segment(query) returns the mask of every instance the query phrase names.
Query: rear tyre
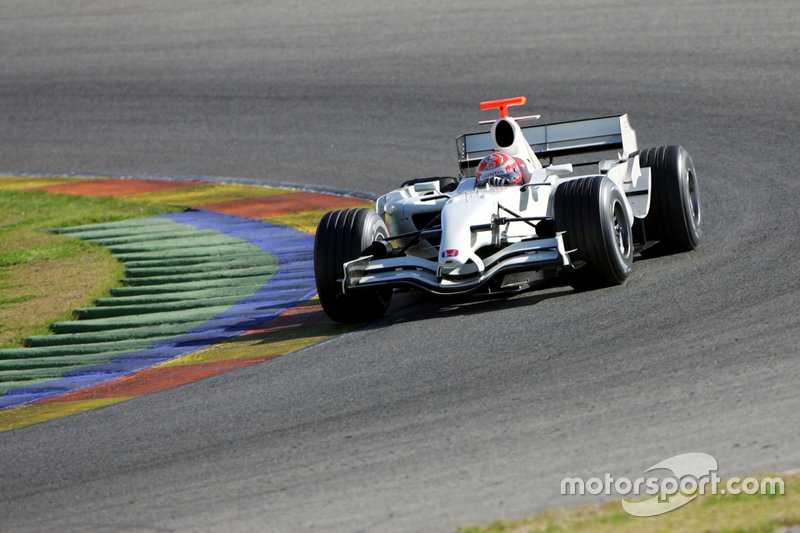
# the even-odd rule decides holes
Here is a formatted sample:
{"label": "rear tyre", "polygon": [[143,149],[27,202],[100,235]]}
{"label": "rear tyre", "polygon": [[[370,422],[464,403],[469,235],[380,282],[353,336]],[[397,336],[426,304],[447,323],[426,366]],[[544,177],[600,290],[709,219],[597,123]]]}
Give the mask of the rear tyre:
{"label": "rear tyre", "polygon": [[383,316],[389,306],[392,295],[392,289],[368,289],[345,293],[342,291],[343,264],[361,256],[363,251],[377,239],[389,236],[385,223],[374,210],[362,208],[353,208],[329,212],[323,216],[317,228],[314,247],[314,262],[315,278],[320,301],[324,311],[332,320],[343,323],[369,321]]}
{"label": "rear tyre", "polygon": [[698,180],[691,157],[682,146],[672,145],[641,150],[639,154],[641,167],[649,167],[651,171],[651,192],[650,209],[645,219],[645,237],[649,240],[659,240],[661,252],[672,253],[692,250],[696,248],[701,236],[701,209]]}
{"label": "rear tyre", "polygon": [[624,196],[611,180],[603,176],[593,176],[569,181],[556,188],[554,203],[554,217],[557,231],[562,232],[566,250],[577,250],[569,256],[578,269],[564,271],[566,281],[578,291],[623,284],[632,271],[633,253],[632,230],[626,214]]}

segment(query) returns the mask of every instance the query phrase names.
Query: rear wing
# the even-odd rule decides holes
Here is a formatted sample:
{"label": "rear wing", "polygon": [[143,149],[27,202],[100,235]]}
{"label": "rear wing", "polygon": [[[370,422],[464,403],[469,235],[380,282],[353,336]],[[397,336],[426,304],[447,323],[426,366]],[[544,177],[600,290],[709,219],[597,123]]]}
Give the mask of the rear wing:
{"label": "rear wing", "polygon": [[[526,140],[539,159],[559,157],[580,154],[618,150],[623,158],[628,158],[638,150],[635,130],[631,127],[627,114],[620,115],[524,127],[521,128]],[[463,176],[474,176],[475,168],[483,157],[495,151],[495,143],[490,132],[464,134],[456,139],[460,171]]]}

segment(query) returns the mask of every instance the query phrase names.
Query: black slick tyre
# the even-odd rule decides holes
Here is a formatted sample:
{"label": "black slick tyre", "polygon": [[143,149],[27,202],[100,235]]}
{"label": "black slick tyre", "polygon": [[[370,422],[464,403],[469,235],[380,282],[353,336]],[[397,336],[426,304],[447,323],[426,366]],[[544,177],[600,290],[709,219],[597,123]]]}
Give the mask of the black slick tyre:
{"label": "black slick tyre", "polygon": [[323,216],[317,228],[314,246],[314,267],[316,284],[321,305],[328,317],[337,322],[347,323],[374,320],[384,315],[391,301],[392,289],[365,289],[344,293],[342,285],[344,263],[356,259],[377,239],[389,236],[385,223],[374,210],[363,208],[352,208],[328,212]]}
{"label": "black slick tyre", "polygon": [[599,175],[567,181],[557,187],[554,200],[554,214],[556,231],[563,232],[564,243],[567,250],[577,250],[569,255],[575,269],[565,269],[564,274],[568,283],[578,290],[586,290],[623,284],[632,271],[633,251],[632,229],[626,214],[623,194],[611,180]]}
{"label": "black slick tyre", "polygon": [[658,240],[660,251],[667,253],[689,251],[696,248],[701,238],[701,210],[698,178],[690,155],[682,146],[670,145],[661,147],[642,149],[639,154],[641,167],[649,167],[651,171],[651,192],[650,209],[645,219],[645,235],[648,240]]}

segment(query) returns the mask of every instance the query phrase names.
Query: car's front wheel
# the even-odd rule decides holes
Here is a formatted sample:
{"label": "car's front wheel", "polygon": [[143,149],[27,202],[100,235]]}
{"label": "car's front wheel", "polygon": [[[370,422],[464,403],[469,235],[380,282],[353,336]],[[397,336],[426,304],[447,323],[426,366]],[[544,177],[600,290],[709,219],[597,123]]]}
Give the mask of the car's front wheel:
{"label": "car's front wheel", "polygon": [[384,315],[391,301],[392,289],[366,289],[344,293],[342,284],[344,263],[358,258],[375,240],[390,236],[385,223],[374,210],[363,208],[352,208],[329,212],[323,216],[317,228],[314,247],[314,262],[315,278],[320,301],[324,311],[332,320],[345,323],[366,321],[378,318]]}
{"label": "car's front wheel", "polygon": [[611,180],[599,175],[567,181],[555,190],[554,213],[556,231],[564,232],[564,243],[567,250],[576,250],[569,255],[576,269],[564,271],[567,280],[576,290],[586,290],[625,283],[632,270],[633,254],[632,229],[626,213],[623,194]]}

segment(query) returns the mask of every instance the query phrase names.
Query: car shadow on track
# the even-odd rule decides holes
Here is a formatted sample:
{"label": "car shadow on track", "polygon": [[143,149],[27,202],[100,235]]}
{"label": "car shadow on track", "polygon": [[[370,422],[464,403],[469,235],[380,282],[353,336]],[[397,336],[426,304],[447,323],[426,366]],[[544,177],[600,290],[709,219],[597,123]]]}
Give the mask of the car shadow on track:
{"label": "car shadow on track", "polygon": [[378,329],[396,324],[459,316],[467,316],[536,305],[547,300],[574,294],[574,289],[566,285],[549,285],[541,288],[510,293],[476,294],[464,296],[445,297],[434,297],[416,292],[396,294],[387,316],[382,319],[366,325],[364,329]]}

